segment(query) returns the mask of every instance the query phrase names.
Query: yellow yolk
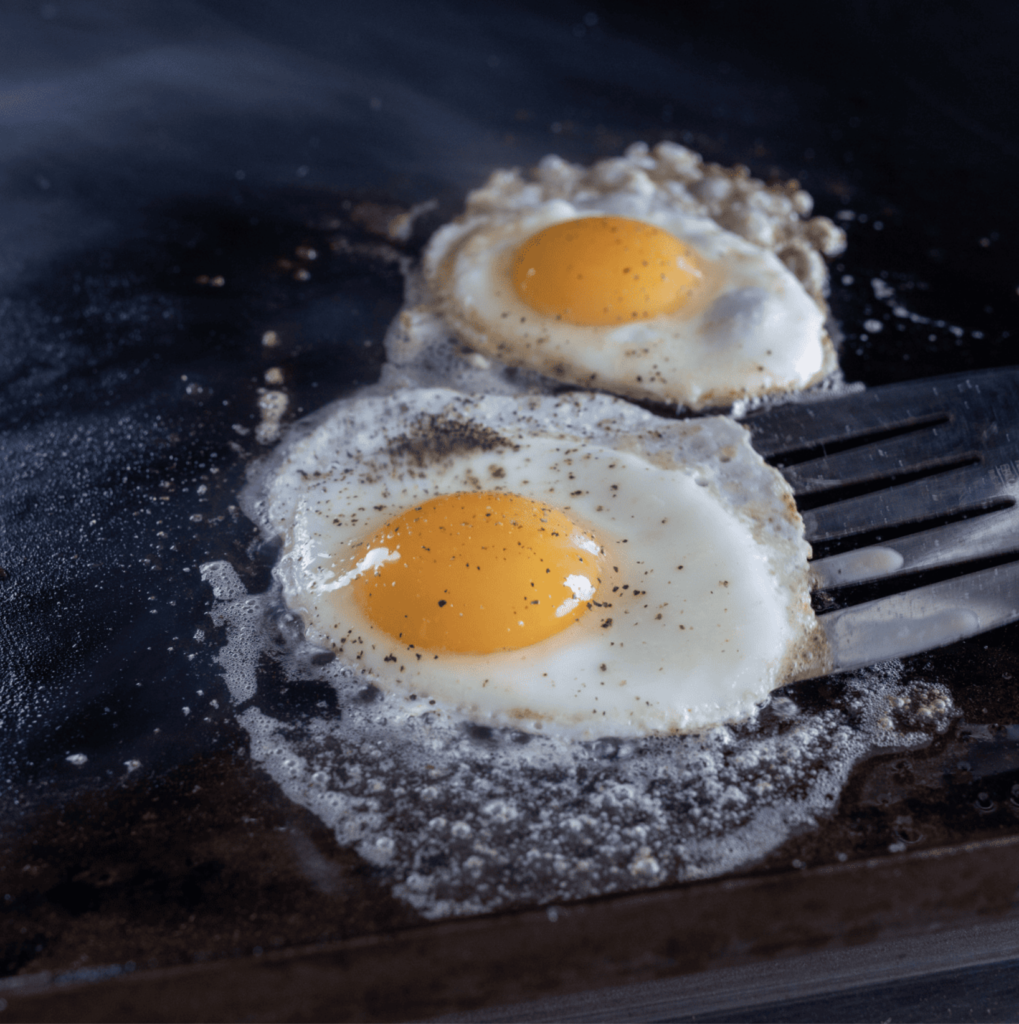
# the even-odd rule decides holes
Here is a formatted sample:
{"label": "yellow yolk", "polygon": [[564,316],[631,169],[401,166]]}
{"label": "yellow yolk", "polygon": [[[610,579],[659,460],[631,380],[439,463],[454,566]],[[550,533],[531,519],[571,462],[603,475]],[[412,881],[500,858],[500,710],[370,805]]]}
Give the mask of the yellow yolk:
{"label": "yellow yolk", "polygon": [[537,312],[580,326],[603,326],[645,320],[680,309],[692,294],[702,274],[697,255],[673,235],[648,223],[616,216],[582,218],[561,222],[537,232],[521,245],[514,256],[511,275],[518,297]]}
{"label": "yellow yolk", "polygon": [[435,498],[397,515],[371,536],[352,585],[359,607],[378,628],[405,644],[424,650],[479,654],[525,647],[553,636],[585,614],[599,584],[603,550],[590,534],[578,528],[563,512],[524,497],[494,492],[463,492]]}

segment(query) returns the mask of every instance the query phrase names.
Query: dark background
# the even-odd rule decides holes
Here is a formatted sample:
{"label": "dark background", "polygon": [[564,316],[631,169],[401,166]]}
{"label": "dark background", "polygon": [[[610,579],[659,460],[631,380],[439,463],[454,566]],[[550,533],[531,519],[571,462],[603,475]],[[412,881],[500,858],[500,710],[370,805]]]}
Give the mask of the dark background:
{"label": "dark background", "polygon": [[[196,566],[225,556],[255,589],[266,582],[272,553],[253,548],[254,530],[233,505],[248,460],[262,450],[250,432],[265,368],[282,366],[295,412],[309,411],[378,374],[383,331],[403,298],[400,274],[378,250],[378,227],[394,209],[438,199],[402,252],[411,256],[495,166],[529,165],[549,151],[587,163],[638,140],[676,139],[725,164],[746,163],[757,177],[798,178],[829,217],[848,209],[849,248],[833,270],[832,298],[847,378],[872,383],[1011,363],[1019,276],[1019,214],[1014,171],[1019,150],[1014,62],[1019,12],[1013,3],[926,2],[626,4],[415,2],[9,0],[0,9],[0,769],[2,793],[0,972],[89,970],[94,963],[178,964],[413,924],[413,915],[311,819],[282,803],[271,784],[250,766],[213,658],[218,642]],[[934,656],[932,671],[950,682],[990,768],[944,774],[976,740],[957,731],[924,769],[942,789],[897,792],[933,821],[928,833],[945,842],[1019,830],[1012,812],[992,820],[973,808],[978,791],[1005,807],[1019,774],[1019,753],[1007,734],[1019,711],[1003,676],[1019,658],[1015,633],[1007,629]],[[910,311],[935,324],[891,316],[868,282],[882,276]],[[857,818],[878,815],[860,855],[887,844],[885,813],[848,802]],[[857,794],[891,772],[874,764],[850,783]],[[330,871],[347,881],[321,897]],[[887,323],[879,335],[861,327],[872,316]],[[260,341],[270,328],[282,341],[270,351]],[[281,696],[299,715],[302,695]]]}

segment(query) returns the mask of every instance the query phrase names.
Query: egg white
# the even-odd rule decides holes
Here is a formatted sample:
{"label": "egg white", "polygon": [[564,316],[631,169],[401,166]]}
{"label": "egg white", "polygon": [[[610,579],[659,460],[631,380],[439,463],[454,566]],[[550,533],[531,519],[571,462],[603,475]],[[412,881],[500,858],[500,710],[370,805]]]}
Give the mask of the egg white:
{"label": "egg white", "polygon": [[[344,662],[383,689],[416,694],[477,722],[591,738],[693,730],[745,715],[811,653],[815,621],[810,610],[806,542],[786,484],[750,447],[744,429],[723,417],[683,422],[661,419],[617,399],[592,394],[551,397],[466,396],[438,388],[340,402],[329,417],[289,451],[272,480],[265,512],[285,544],[276,572],[287,604],[303,617],[310,639],[331,647]],[[554,637],[525,648],[485,656],[415,651],[393,640],[365,617],[342,580],[339,557],[393,516],[429,497],[464,490],[506,491],[556,505],[599,538],[614,568],[585,617]]]}
{"label": "egg white", "polygon": [[[518,175],[496,172],[486,186],[468,198],[468,212],[435,233],[424,255],[424,274],[450,332],[474,349],[512,366],[525,366],[557,379],[638,399],[674,403],[692,409],[728,405],[737,400],[807,387],[831,372],[837,363],[825,326],[823,259],[800,238],[790,239],[797,215],[791,198],[751,189],[745,206],[755,207],[738,219],[734,201],[725,209],[729,222],[741,224],[754,241],[720,225],[725,216],[712,216],[710,189],[698,198],[696,185],[717,184],[733,189],[728,179],[699,177],[692,183],[667,169],[679,156],[660,146],[653,157],[643,148],[624,158],[596,165],[587,173],[553,158],[537,170],[538,181],[525,186]],[[620,326],[579,326],[539,314],[517,296],[509,274],[513,254],[522,243],[542,229],[572,218],[618,216],[641,220],[671,233],[695,251],[704,263],[704,278],[691,303],[675,312]],[[823,233],[828,221],[814,232],[833,253],[842,244],[833,225],[831,238]],[[789,267],[803,264],[805,277],[815,285],[811,294]]]}

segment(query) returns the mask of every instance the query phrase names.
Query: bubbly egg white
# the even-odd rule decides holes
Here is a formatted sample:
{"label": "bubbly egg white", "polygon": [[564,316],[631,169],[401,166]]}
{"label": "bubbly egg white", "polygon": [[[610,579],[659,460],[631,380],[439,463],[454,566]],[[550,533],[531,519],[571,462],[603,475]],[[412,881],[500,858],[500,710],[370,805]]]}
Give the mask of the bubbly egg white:
{"label": "bubbly egg white", "polygon": [[[273,476],[264,510],[267,531],[283,536],[284,549],[276,570],[288,606],[301,614],[311,640],[324,644],[381,688],[430,698],[484,725],[508,725],[578,737],[641,735],[695,729],[743,716],[787,678],[797,658],[808,656],[814,625],[807,579],[808,548],[785,481],[751,450],[744,429],[723,417],[682,422],[663,419],[604,395],[469,397],[442,389],[420,389],[341,402],[313,432],[293,446]],[[587,614],[560,634],[530,646],[483,656],[411,650],[372,624],[358,606],[339,557],[399,512],[436,495],[481,490],[520,494],[557,507],[573,517],[603,544],[611,571]]]}
{"label": "bubbly egg white", "polygon": [[[517,172],[496,172],[485,186],[468,197],[466,213],[434,234],[424,257],[424,274],[449,330],[472,348],[512,366],[526,366],[556,379],[632,397],[674,403],[694,410],[811,385],[836,369],[835,351],[824,328],[827,276],[821,252],[832,254],[844,247],[844,234],[825,218],[800,219],[811,203],[805,193],[770,190],[743,175],[714,173],[686,148],[664,142],[650,154],[645,147],[632,147],[622,159],[602,161],[587,171],[550,156],[536,169],[534,182],[525,182]],[[690,303],[677,311],[618,326],[580,326],[537,313],[516,295],[508,269],[515,250],[538,231],[573,218],[621,216],[654,225],[685,242],[704,262],[703,284]]]}
{"label": "bubbly egg white", "polygon": [[[249,594],[230,564],[216,561],[201,567],[217,598],[211,614],[228,636],[216,658],[256,760],[291,799],[317,816],[337,838],[387,878],[393,894],[429,919],[525,908],[717,876],[758,866],[795,834],[811,830],[836,807],[852,768],[871,753],[922,749],[959,714],[946,687],[894,663],[843,676],[828,687],[824,701],[798,706],[796,690],[776,692],[760,713],[740,723],[697,734],[578,742],[562,737],[477,728],[428,700],[369,687],[340,658],[323,664],[321,648],[299,638],[274,586],[265,594]],[[295,690],[318,685],[335,693],[336,706],[297,711],[279,698],[280,673]]]}

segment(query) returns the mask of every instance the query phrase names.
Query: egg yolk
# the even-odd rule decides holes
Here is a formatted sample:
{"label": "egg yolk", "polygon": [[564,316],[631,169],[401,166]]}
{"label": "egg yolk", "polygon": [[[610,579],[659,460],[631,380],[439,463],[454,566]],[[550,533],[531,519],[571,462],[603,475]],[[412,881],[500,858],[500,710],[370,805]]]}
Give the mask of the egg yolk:
{"label": "egg yolk", "polygon": [[557,509],[517,495],[494,492],[461,492],[431,499],[396,516],[370,537],[352,586],[356,602],[377,627],[402,643],[426,650],[479,654],[523,648],[555,635],[586,614],[598,585],[604,554],[596,540]]}
{"label": "egg yolk", "polygon": [[675,236],[651,224],[622,217],[608,216],[576,219],[557,223],[534,234],[515,251],[511,274],[516,293],[523,302],[541,314],[582,326],[604,326],[645,320],[680,309],[692,295],[702,275],[699,257]]}

